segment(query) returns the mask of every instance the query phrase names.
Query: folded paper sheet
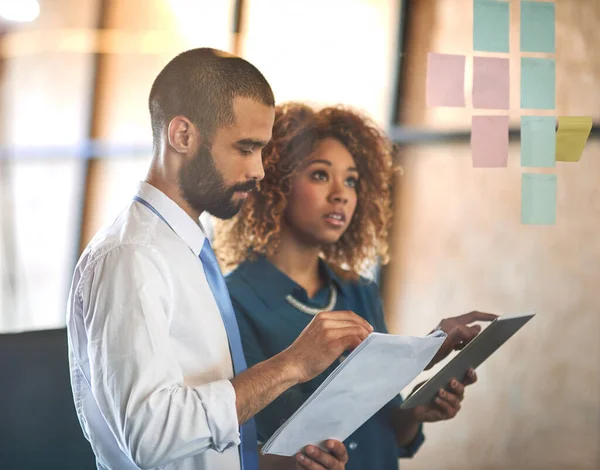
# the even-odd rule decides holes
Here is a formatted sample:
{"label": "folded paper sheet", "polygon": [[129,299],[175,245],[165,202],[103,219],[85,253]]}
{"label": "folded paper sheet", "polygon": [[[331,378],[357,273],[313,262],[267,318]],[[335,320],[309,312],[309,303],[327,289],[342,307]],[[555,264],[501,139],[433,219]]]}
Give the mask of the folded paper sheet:
{"label": "folded paper sheet", "polygon": [[569,162],[578,162],[580,159],[592,128],[592,117],[558,117],[558,129],[556,133],[556,161]]}
{"label": "folded paper sheet", "polygon": [[426,337],[410,337],[386,334],[373,333],[341,363],[297,411],[275,432],[262,449],[262,453],[292,456],[308,444],[317,445],[328,439],[335,439],[343,441],[409,384],[429,363],[447,336],[439,330],[434,333]]}

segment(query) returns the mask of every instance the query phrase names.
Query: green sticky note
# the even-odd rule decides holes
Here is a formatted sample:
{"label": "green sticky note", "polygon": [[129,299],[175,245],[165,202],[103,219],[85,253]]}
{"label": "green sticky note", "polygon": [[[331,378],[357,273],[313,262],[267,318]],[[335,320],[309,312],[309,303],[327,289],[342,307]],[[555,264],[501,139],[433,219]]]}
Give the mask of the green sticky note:
{"label": "green sticky note", "polygon": [[555,224],[556,220],[557,184],[557,179],[555,174],[544,174],[522,173],[522,189],[521,220],[522,224],[541,225],[550,225]]}
{"label": "green sticky note", "polygon": [[534,52],[555,53],[555,4],[548,2],[536,2],[521,0],[521,7],[520,38],[520,47],[522,52]]}
{"label": "green sticky note", "polygon": [[473,9],[473,46],[476,51],[496,52],[509,53],[509,48],[510,12],[509,3],[505,1],[493,0],[474,0]]}
{"label": "green sticky note", "polygon": [[549,116],[521,116],[521,166],[526,167],[556,167],[556,132],[555,134],[556,121],[555,117]]}
{"label": "green sticky note", "polygon": [[526,109],[542,109],[551,110],[555,109],[556,80],[555,63],[555,59],[535,58],[521,58],[521,108]]}

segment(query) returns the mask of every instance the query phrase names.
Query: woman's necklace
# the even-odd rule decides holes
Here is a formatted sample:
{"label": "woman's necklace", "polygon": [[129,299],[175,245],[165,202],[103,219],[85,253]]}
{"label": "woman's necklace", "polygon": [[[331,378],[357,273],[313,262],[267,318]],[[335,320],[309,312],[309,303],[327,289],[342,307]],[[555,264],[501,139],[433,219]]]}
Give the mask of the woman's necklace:
{"label": "woman's necklace", "polygon": [[328,304],[322,308],[316,308],[310,307],[297,300],[296,298],[289,294],[285,297],[286,301],[292,306],[306,314],[314,316],[322,312],[327,312],[333,310],[337,301],[337,289],[333,283],[330,286],[330,296]]}

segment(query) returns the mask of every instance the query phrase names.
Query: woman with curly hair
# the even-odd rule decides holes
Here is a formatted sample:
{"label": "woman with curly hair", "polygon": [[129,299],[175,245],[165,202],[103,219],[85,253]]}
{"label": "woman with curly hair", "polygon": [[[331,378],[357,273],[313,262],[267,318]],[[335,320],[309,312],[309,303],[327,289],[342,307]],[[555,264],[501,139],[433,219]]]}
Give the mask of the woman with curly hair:
{"label": "woman with curly hair", "polygon": [[[300,334],[316,315],[337,310],[351,310],[364,318],[379,332],[387,332],[377,285],[360,276],[379,259],[385,263],[388,259],[388,236],[391,221],[392,145],[388,138],[367,118],[344,107],[331,107],[316,111],[307,105],[293,103],[277,107],[272,139],[262,152],[265,174],[259,191],[251,192],[239,215],[217,226],[215,246],[226,271],[235,268],[226,278],[238,321],[248,365],[254,365],[285,350]],[[350,453],[347,469],[398,470],[398,457],[411,457],[423,442],[422,422],[449,419],[459,410],[465,386],[477,380],[473,370],[462,381],[453,380],[431,406],[400,410],[402,399],[399,395],[365,423],[344,442]],[[335,364],[311,381],[294,386],[256,416],[259,439],[264,443],[283,422],[293,414],[335,368]],[[494,319],[493,315],[473,313],[444,320],[437,327],[450,334],[431,365],[473,338],[480,331],[478,326],[466,326],[473,321]],[[291,459],[271,457],[285,468]]]}

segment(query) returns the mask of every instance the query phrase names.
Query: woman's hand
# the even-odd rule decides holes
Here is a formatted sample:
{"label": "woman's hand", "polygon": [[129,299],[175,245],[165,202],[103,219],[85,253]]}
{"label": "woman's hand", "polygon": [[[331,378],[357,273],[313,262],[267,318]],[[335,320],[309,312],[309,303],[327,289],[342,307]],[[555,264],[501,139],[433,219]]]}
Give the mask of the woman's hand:
{"label": "woman's hand", "polygon": [[327,440],[324,444],[328,452],[324,451],[318,447],[310,445],[304,448],[302,452],[295,455],[297,468],[300,470],[321,470],[326,469],[339,470],[343,470],[348,460],[347,450],[342,442],[335,440]]}

